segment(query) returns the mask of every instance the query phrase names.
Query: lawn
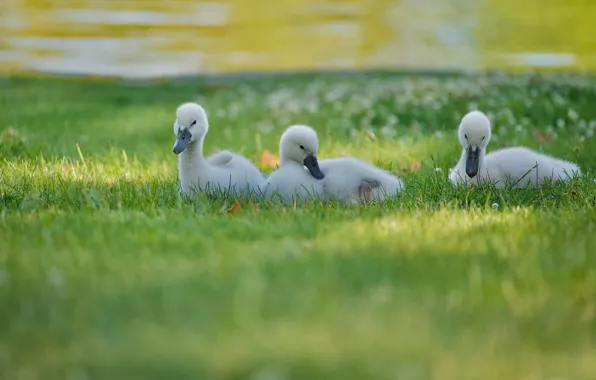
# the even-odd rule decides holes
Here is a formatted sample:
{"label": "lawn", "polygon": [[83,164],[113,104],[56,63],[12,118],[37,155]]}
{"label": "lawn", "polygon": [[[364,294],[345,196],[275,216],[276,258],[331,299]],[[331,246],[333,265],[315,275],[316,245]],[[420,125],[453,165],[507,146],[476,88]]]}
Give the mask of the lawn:
{"label": "lawn", "polygon": [[[221,81],[191,80],[152,84],[107,82],[76,79],[3,79],[0,85],[0,379],[124,379],[246,379],[261,380],[410,379],[489,380],[596,379],[596,139],[596,78],[570,75],[518,76],[497,75],[459,76],[376,73],[349,76],[311,75]],[[177,191],[176,156],[172,153],[175,106],[185,101],[199,101],[208,110],[211,127],[206,140],[206,152],[230,148],[273,171],[262,152],[276,153],[282,131],[292,123],[311,124],[320,134],[319,158],[348,154],[365,159],[401,175],[408,189],[393,201],[351,208],[313,203],[288,208],[256,201],[231,208],[234,199],[182,198]],[[485,111],[493,120],[493,137],[488,150],[510,145],[528,146],[579,163],[584,178],[538,190],[459,189],[451,186],[446,176],[461,154],[456,132],[461,116],[474,107]]]}

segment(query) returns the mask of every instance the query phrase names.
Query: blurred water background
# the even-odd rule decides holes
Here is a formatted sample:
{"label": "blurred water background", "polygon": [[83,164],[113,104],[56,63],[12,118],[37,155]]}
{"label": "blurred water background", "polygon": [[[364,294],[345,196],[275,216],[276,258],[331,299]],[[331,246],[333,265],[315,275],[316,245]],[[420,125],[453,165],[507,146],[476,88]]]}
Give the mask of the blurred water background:
{"label": "blurred water background", "polygon": [[596,69],[596,34],[594,28],[596,1],[592,0],[231,0],[1,0],[0,5],[0,75],[35,73],[39,72],[103,76],[146,77],[279,71],[389,69],[444,70],[527,69],[590,70]]}

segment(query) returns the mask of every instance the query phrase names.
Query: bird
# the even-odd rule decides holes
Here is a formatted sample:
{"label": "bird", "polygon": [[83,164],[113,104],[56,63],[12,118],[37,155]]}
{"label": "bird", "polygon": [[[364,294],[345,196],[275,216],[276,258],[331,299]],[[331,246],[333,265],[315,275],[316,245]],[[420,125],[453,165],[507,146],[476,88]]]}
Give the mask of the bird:
{"label": "bird", "polygon": [[210,191],[231,193],[237,196],[246,196],[259,190],[258,185],[267,177],[245,157],[227,150],[220,151],[205,160],[203,153],[203,143],[209,128],[207,114],[203,107],[196,103],[187,102],[179,106],[176,111],[176,119],[174,123],[174,132],[176,140],[172,150],[178,156],[178,168],[181,192],[186,195],[190,195],[198,191]]}
{"label": "bird", "polygon": [[567,181],[575,175],[582,174],[577,164],[534,151],[525,147],[511,147],[502,149],[486,154],[486,150],[491,138],[491,124],[489,119],[482,111],[474,110],[463,116],[458,129],[458,137],[463,149],[460,159],[456,166],[450,171],[449,178],[454,185],[462,184],[468,186],[472,184],[481,185],[492,182],[498,189],[509,185],[520,188],[527,187],[539,187],[546,181]]}

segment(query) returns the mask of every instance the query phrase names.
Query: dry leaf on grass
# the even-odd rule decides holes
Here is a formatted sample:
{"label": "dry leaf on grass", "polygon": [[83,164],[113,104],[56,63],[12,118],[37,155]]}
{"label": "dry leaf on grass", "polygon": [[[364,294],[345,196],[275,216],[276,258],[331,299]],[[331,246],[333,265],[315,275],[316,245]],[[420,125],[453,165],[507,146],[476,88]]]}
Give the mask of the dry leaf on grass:
{"label": "dry leaf on grass", "polygon": [[419,170],[421,165],[422,164],[418,161],[411,161],[410,164],[410,170],[414,172]]}
{"label": "dry leaf on grass", "polygon": [[240,204],[238,200],[236,200],[233,205],[229,208],[228,208],[226,212],[229,214],[231,214],[238,210],[240,208]]}
{"label": "dry leaf on grass", "polygon": [[0,133],[0,136],[13,136],[17,135],[17,134],[16,130],[11,127],[9,127]]}
{"label": "dry leaf on grass", "polygon": [[535,128],[532,132],[532,134],[533,138],[537,141],[543,142],[547,142],[552,140],[552,136],[546,132],[536,129]]}
{"label": "dry leaf on grass", "polygon": [[280,161],[279,156],[268,151],[269,150],[265,150],[262,152],[261,159],[261,167],[272,168],[279,166]]}
{"label": "dry leaf on grass", "polygon": [[204,92],[213,91],[213,92],[222,90],[226,90],[230,88],[230,86],[226,84],[222,83],[209,83],[205,84],[202,84],[204,85],[198,87],[199,92]]}

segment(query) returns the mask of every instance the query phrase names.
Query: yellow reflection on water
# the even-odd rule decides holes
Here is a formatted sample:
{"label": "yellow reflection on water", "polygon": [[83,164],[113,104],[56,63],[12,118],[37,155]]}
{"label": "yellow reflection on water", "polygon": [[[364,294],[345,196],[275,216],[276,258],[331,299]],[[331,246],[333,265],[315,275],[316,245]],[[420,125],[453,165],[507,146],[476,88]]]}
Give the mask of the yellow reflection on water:
{"label": "yellow reflection on water", "polygon": [[163,1],[152,0],[3,0],[0,9],[0,73],[35,71],[120,76],[164,76],[203,73],[225,73],[246,71],[392,68],[459,69],[536,67],[555,67],[575,69],[596,69],[596,34],[592,33],[592,21],[596,15],[596,5],[587,0],[454,0],[180,0]]}

